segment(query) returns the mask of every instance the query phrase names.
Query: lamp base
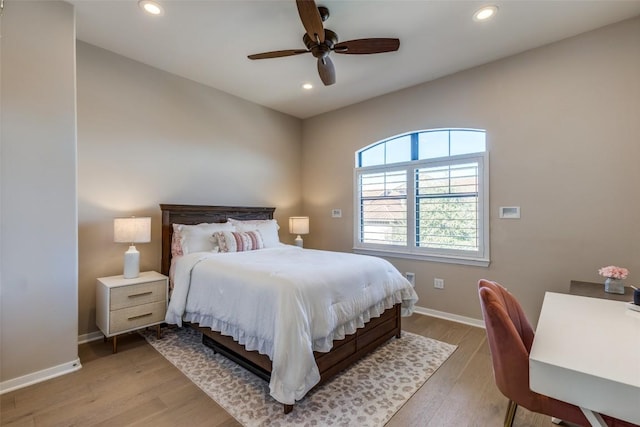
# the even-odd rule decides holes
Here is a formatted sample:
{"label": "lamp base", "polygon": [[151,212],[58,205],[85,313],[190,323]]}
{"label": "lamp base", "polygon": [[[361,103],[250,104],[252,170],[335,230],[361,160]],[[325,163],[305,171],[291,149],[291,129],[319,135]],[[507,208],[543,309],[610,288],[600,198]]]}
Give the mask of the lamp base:
{"label": "lamp base", "polygon": [[131,245],[124,255],[124,272],[123,277],[126,279],[137,278],[139,275],[139,260],[140,254],[134,245]]}
{"label": "lamp base", "polygon": [[299,234],[294,241],[295,245],[302,248],[303,246],[303,240]]}

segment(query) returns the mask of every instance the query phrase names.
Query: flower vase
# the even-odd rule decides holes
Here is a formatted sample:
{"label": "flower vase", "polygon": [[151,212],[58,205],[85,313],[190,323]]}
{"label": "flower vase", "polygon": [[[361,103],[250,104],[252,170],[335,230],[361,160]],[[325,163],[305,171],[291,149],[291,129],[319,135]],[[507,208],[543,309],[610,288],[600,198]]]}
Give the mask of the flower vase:
{"label": "flower vase", "polygon": [[623,281],[619,279],[609,277],[605,281],[604,286],[605,284],[605,292],[609,293],[618,294],[625,294]]}

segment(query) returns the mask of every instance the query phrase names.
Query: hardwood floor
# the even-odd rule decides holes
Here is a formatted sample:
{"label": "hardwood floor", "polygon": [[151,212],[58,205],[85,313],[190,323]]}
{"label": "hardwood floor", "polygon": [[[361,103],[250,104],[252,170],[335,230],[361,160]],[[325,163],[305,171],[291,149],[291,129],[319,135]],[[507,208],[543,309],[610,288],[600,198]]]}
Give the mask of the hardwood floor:
{"label": "hardwood floor", "polygon": [[[136,333],[118,338],[118,354],[111,354],[111,345],[100,340],[78,346],[83,368],[79,371],[0,396],[0,425],[9,426],[239,426],[237,422],[150,346]],[[403,318],[403,329],[415,333],[458,345],[458,349],[388,423],[388,427],[427,426],[501,426],[508,402],[496,388],[493,380],[490,356],[484,330],[432,317],[415,314],[408,318]],[[514,427],[542,426],[553,427],[549,417],[518,408]]]}

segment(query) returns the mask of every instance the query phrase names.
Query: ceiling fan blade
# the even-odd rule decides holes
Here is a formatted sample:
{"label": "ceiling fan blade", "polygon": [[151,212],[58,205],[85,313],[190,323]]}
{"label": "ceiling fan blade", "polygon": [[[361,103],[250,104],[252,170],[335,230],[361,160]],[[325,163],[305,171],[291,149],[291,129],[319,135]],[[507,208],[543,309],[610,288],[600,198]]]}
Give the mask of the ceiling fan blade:
{"label": "ceiling fan blade", "polygon": [[267,52],[250,55],[248,55],[248,58],[253,60],[260,59],[265,59],[283,57],[296,55],[310,52],[307,50],[293,49],[291,50],[283,50]]}
{"label": "ceiling fan blade", "polygon": [[336,53],[345,54],[371,54],[398,51],[400,43],[399,39],[393,38],[367,38],[365,39],[360,39],[345,41],[337,44],[332,48]]}
{"label": "ceiling fan blade", "polygon": [[334,84],[336,80],[335,72],[335,68],[331,60],[327,55],[323,58],[318,58],[317,65],[318,71],[321,79],[325,86],[328,86]]}
{"label": "ceiling fan blade", "polygon": [[299,15],[307,34],[314,42],[323,43],[325,38],[324,33],[324,29],[321,16],[314,0],[296,0]]}

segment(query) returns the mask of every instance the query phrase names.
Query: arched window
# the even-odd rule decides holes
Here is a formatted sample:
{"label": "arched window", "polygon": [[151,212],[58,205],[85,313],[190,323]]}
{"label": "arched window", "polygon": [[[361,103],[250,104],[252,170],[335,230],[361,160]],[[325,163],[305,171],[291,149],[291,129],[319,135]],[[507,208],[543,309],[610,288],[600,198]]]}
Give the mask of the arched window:
{"label": "arched window", "polygon": [[355,250],[364,253],[480,265],[489,265],[488,208],[488,156],[486,150],[486,131],[476,129],[435,129],[404,134],[369,145],[356,153],[355,189],[356,205]]}

